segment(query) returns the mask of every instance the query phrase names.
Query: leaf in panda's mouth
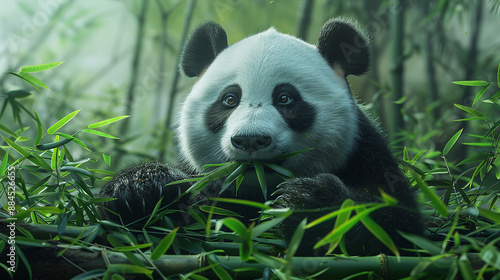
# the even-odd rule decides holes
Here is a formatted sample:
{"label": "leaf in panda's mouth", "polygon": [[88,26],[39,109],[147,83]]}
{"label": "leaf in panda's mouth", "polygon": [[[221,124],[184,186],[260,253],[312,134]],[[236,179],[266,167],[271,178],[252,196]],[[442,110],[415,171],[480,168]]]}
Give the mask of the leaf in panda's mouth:
{"label": "leaf in panda's mouth", "polygon": [[294,178],[294,174],[289,170],[281,166],[280,163],[286,159],[306,151],[312,150],[312,148],[303,150],[280,155],[269,161],[259,161],[255,160],[246,162],[230,162],[218,164],[210,164],[203,166],[202,170],[215,168],[202,176],[190,179],[173,182],[169,183],[168,185],[197,181],[185,192],[187,193],[191,192],[191,197],[193,197],[203,190],[209,183],[220,178],[227,177],[221,187],[219,194],[223,193],[228,188],[236,181],[236,194],[244,178],[244,174],[249,167],[254,169],[264,197],[267,198],[267,192],[266,169],[274,171],[279,176],[285,179]]}

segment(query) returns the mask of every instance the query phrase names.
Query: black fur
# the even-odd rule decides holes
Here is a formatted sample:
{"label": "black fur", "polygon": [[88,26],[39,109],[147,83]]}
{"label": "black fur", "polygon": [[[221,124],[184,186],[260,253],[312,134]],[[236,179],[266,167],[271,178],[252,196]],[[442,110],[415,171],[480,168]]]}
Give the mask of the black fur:
{"label": "black fur", "polygon": [[360,75],[366,72],[369,66],[370,54],[369,39],[359,27],[350,20],[342,19],[333,19],[325,23],[323,26],[318,39],[317,46],[320,52],[332,67],[340,66],[345,76],[351,74],[356,75]]}
{"label": "black fur", "polygon": [[[173,202],[172,200],[188,189],[189,184],[178,184],[169,186],[165,186],[171,182],[187,179],[188,177],[185,173],[177,169],[171,168],[166,165],[152,162],[132,165],[122,171],[114,177],[115,178],[100,189],[99,197],[116,198],[118,199],[104,203],[102,207],[98,207],[101,217],[118,223],[127,225],[150,215],[159,200],[163,197],[161,207],[168,206],[174,209],[179,209],[180,205],[187,203],[186,199]],[[179,220],[181,213],[174,215],[174,219]],[[146,220],[136,224],[139,228]],[[119,216],[112,213],[116,212]],[[107,208],[109,211],[103,208]]]}
{"label": "black fur", "polygon": [[207,23],[200,25],[189,38],[185,43],[180,62],[181,69],[186,76],[193,77],[198,76],[212,63],[216,56],[228,46],[226,33],[221,26],[213,22],[207,22]]}
{"label": "black fur", "polygon": [[[307,130],[314,122],[316,113],[314,107],[313,107],[302,99],[297,89],[293,86],[289,84],[282,84],[275,87],[272,95],[274,107],[280,112],[288,126],[293,130],[297,132],[303,132]],[[294,99],[289,105],[283,106],[279,105],[278,100],[279,96],[283,93],[287,93]]]}
{"label": "black fur", "polygon": [[240,85],[231,85],[225,89],[220,95],[217,101],[210,105],[208,109],[205,113],[205,124],[211,132],[216,133],[220,131],[224,126],[231,113],[236,109],[237,105],[233,107],[229,107],[224,105],[223,101],[226,94],[234,94],[238,101],[238,103],[241,98],[242,92]]}

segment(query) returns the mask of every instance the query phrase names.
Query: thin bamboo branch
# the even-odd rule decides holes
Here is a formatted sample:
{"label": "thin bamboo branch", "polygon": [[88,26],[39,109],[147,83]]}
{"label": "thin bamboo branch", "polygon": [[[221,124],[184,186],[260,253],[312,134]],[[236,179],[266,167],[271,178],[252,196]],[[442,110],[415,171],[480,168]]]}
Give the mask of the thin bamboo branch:
{"label": "thin bamboo branch", "polygon": [[297,37],[305,41],[307,40],[309,27],[310,25],[312,12],[313,8],[314,0],[304,0],[299,11],[300,13],[300,17],[298,29],[297,33]]}
{"label": "thin bamboo branch", "polygon": [[[137,35],[135,48],[131,67],[132,69],[130,79],[130,84],[128,89],[126,101],[124,115],[131,115],[134,102],[136,84],[139,76],[139,67],[142,50],[144,33],[145,19],[146,14],[149,1],[142,1],[142,5],[141,10],[137,17],[138,26],[137,30],[138,34]],[[128,118],[122,122],[120,129],[120,135],[125,136],[128,130],[130,123],[130,119]]]}
{"label": "thin bamboo branch", "polygon": [[[167,142],[169,131],[171,130],[173,123],[173,118],[175,99],[177,92],[180,75],[177,64],[175,64],[174,75],[167,98],[167,115],[165,121],[165,129],[162,135],[162,143],[165,143],[163,148],[159,154],[159,160],[164,159],[168,149]],[[183,25],[182,34],[179,47],[179,58],[182,51],[192,19],[196,2],[196,0],[190,0],[187,5],[184,17],[184,21]]]}

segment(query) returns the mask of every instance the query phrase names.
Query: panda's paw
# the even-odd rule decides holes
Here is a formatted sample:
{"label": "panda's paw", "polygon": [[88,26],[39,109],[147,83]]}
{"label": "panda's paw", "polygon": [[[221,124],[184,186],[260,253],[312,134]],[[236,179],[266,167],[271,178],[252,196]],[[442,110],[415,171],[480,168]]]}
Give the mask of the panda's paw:
{"label": "panda's paw", "polygon": [[286,207],[294,209],[314,209],[334,206],[339,205],[347,198],[349,197],[349,191],[347,188],[338,177],[332,174],[323,173],[314,177],[296,178],[285,181],[278,186],[278,190],[273,194],[277,197],[273,204],[276,207],[282,208]]}
{"label": "panda's paw", "polygon": [[[129,224],[135,222],[134,224],[140,227],[145,223],[157,204],[161,200],[161,206],[169,206],[169,208],[176,209],[182,208],[186,202],[177,198],[190,186],[187,184],[177,184],[166,186],[172,182],[186,179],[189,177],[179,170],[160,163],[152,162],[154,163],[144,163],[132,165],[125,169],[115,176],[113,180],[104,185],[100,190],[99,197],[110,198],[117,198],[114,200],[103,203],[98,208],[101,218],[107,219],[118,223]],[[180,217],[173,217],[175,221]]]}

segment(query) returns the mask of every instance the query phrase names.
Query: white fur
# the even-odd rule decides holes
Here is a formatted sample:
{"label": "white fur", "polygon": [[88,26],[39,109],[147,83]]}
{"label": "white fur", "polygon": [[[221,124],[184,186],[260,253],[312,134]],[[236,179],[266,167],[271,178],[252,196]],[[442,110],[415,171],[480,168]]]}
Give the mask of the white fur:
{"label": "white fur", "polygon": [[[219,54],[193,87],[182,108],[178,135],[182,155],[197,170],[208,163],[220,163],[235,160],[270,159],[280,154],[311,148],[315,150],[302,153],[285,161],[282,165],[299,176],[310,176],[326,172],[333,172],[343,165],[353,147],[357,133],[357,106],[349,91],[348,86],[344,78],[337,76],[315,47],[291,36],[280,33],[272,28],[266,31],[247,38],[229,47]],[[316,109],[316,117],[312,126],[303,133],[298,133],[289,128],[278,111],[272,104],[272,94],[275,86],[284,83],[292,84],[299,92],[303,100]],[[241,102],[228,119],[224,128],[219,133],[213,134],[205,125],[205,117],[207,108],[216,101],[226,87],[237,83],[242,89]],[[231,144],[231,137],[238,134],[266,134],[273,138],[272,144],[266,148],[252,153],[236,149]],[[254,106],[261,103],[260,107]]]}

